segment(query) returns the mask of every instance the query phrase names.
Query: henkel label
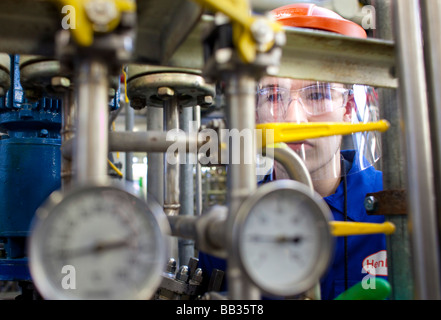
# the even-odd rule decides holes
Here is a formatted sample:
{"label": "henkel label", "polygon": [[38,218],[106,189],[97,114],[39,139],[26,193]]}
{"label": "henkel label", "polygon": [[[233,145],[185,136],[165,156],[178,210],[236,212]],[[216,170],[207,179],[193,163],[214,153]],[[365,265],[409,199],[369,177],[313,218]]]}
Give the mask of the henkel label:
{"label": "henkel label", "polygon": [[363,264],[363,269],[368,273],[375,276],[387,276],[388,272],[387,271],[387,254],[386,250],[382,250],[365,258],[363,261],[362,266]]}

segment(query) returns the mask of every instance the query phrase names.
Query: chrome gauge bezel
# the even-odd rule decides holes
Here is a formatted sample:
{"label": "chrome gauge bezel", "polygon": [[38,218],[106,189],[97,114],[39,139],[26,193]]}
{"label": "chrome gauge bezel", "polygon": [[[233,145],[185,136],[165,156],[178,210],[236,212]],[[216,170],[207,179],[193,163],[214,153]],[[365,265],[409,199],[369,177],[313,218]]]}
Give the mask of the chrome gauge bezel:
{"label": "chrome gauge bezel", "polygon": [[[323,199],[309,187],[297,181],[291,180],[276,180],[258,187],[256,191],[242,203],[236,216],[233,231],[233,250],[233,255],[238,260],[242,271],[251,282],[264,294],[272,296],[290,297],[301,294],[312,288],[319,283],[320,279],[327,270],[329,266],[333,253],[334,245],[334,237],[332,236],[329,222],[332,218],[332,214],[329,208]],[[244,230],[255,209],[275,193],[280,193],[281,191],[286,192],[292,195],[286,200],[293,201],[292,209],[295,210],[295,199],[301,199],[303,208],[306,200],[309,211],[304,214],[312,214],[315,221],[314,226],[317,230],[319,246],[317,247],[319,251],[315,253],[315,260],[314,267],[307,272],[303,272],[306,276],[299,280],[289,279],[289,276],[278,282],[284,285],[275,285],[266,279],[270,279],[268,274],[257,274],[250,269],[254,267],[245,262],[248,248],[245,244],[244,235]],[[267,217],[271,218],[271,214]]]}
{"label": "chrome gauge bezel", "polygon": [[[142,223],[138,230],[143,234],[143,244],[146,240],[154,242],[150,245],[138,246],[145,256],[148,250],[154,250],[156,258],[147,263],[145,259],[136,263],[144,264],[149,271],[142,275],[142,280],[133,285],[133,291],[126,291],[131,293],[124,296],[113,295],[110,299],[118,299],[141,300],[150,299],[156,291],[162,280],[161,274],[165,267],[168,258],[170,227],[167,219],[161,207],[154,200],[150,199],[146,202],[135,195],[119,187],[112,185],[89,185],[75,188],[66,192],[56,191],[51,194],[47,200],[37,211],[32,223],[28,244],[29,266],[33,282],[44,299],[53,300],[84,300],[90,298],[82,296],[81,290],[64,290],[59,282],[59,275],[55,275],[47,270],[50,256],[44,246],[47,240],[56,231],[51,231],[54,225],[63,219],[63,212],[67,212],[68,207],[74,205],[86,197],[96,197],[97,203],[105,198],[113,195],[123,202],[123,207],[128,206],[127,210],[132,210],[130,214],[136,214]],[[92,299],[109,299],[105,296],[98,296]],[[141,234],[136,233],[137,240]],[[108,269],[113,266],[104,266]],[[131,272],[129,267],[127,272]],[[127,248],[123,248],[122,252]]]}

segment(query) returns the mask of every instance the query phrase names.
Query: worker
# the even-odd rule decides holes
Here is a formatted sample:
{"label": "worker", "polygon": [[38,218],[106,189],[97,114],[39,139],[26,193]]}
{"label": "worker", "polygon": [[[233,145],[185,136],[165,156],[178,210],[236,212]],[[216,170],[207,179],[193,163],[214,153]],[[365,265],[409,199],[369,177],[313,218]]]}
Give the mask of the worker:
{"label": "worker", "polygon": [[[382,173],[374,168],[374,164],[379,158],[379,138],[376,133],[359,133],[349,137],[335,136],[314,139],[288,144],[304,161],[310,173],[315,191],[322,196],[332,211],[334,220],[343,221],[380,223],[384,222],[384,217],[367,215],[364,205],[365,194],[381,191],[383,187],[382,182]],[[378,114],[374,89],[366,86],[272,77],[265,77],[260,81],[257,91],[256,123],[270,123],[347,122],[354,123],[376,121]],[[328,270],[321,280],[321,299],[328,300],[333,299],[352,286],[370,277],[387,277],[386,238],[381,234],[374,235],[361,235],[336,238],[336,244],[332,262]],[[366,37],[366,33],[360,26],[343,18],[330,10],[309,3],[288,5],[276,9],[271,12],[275,19],[286,26],[318,29],[354,37]],[[201,264],[207,267],[225,268],[225,261],[201,253]],[[288,178],[282,166],[275,163],[271,172],[265,177],[265,181]],[[366,290],[374,289],[366,285]]]}

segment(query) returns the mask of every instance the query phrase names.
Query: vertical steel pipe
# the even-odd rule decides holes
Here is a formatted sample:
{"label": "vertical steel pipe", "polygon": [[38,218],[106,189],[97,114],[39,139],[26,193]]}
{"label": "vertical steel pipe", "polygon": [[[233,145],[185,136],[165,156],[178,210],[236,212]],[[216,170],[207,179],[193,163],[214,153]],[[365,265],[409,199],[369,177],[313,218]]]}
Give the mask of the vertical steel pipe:
{"label": "vertical steel pipe", "polygon": [[421,29],[420,8],[418,0],[399,0],[394,3],[394,15],[396,42],[397,61],[400,84],[399,95],[403,110],[404,126],[404,134],[406,142],[406,155],[408,198],[408,206],[415,287],[415,299],[440,299],[438,239],[435,206],[432,154],[429,123],[428,105],[424,67],[423,44]]}
{"label": "vertical steel pipe", "polygon": [[[380,119],[387,119],[391,125],[390,129],[386,132],[382,134],[382,155],[379,168],[383,173],[383,182],[384,190],[402,190],[406,188],[406,171],[404,161],[404,144],[401,126],[402,120],[402,111],[398,104],[396,90],[387,88],[378,88],[377,90],[379,103]],[[396,230],[394,234],[387,236],[387,252],[388,280],[392,288],[389,299],[394,300],[412,300],[414,294],[410,244],[407,215],[395,215],[391,212],[384,218],[396,226]],[[371,0],[371,4],[376,8],[376,28],[374,31],[374,37],[381,39],[394,41],[394,36],[392,19],[393,15],[393,5],[394,0]]]}
{"label": "vertical steel pipe", "polygon": [[[164,153],[155,153],[151,152],[147,154],[148,161],[147,176],[147,189],[148,193],[154,197],[162,207],[164,203]],[[162,132],[164,128],[163,125],[163,109],[154,107],[147,107],[147,131],[153,131]]]}
{"label": "vertical steel pipe", "polygon": [[73,162],[76,174],[76,181],[78,184],[95,183],[106,183],[108,180],[108,166],[107,162],[108,154],[108,123],[109,119],[108,92],[109,85],[108,80],[108,67],[106,63],[97,59],[82,59],[77,66],[75,81],[77,93],[78,113],[78,121],[74,151]]}
{"label": "vertical steel pipe", "polygon": [[[69,140],[74,138],[75,134],[75,130],[76,116],[77,107],[75,103],[75,98],[73,89],[70,87],[63,92],[62,109],[62,121],[61,138],[62,144]],[[72,161],[61,156],[61,175],[62,189],[64,190],[70,187],[71,185],[74,174],[72,166]]]}
{"label": "vertical steel pipe", "polygon": [[[164,206],[164,212],[169,216],[174,216],[179,214],[180,207],[179,196],[180,191],[179,188],[179,177],[180,173],[179,160],[179,154],[177,153],[172,154],[167,151],[165,165],[164,163],[165,170],[164,187],[165,185]],[[174,95],[168,99],[164,100],[164,129],[167,131],[179,129],[179,108],[177,95]]]}
{"label": "vertical steel pipe", "polygon": [[[431,130],[433,154],[433,158],[436,196],[441,193],[441,94],[439,86],[441,82],[441,37],[440,33],[441,27],[441,0],[421,0],[421,7],[424,41],[425,58],[426,66],[426,76],[428,85],[429,107],[429,114]],[[438,221],[438,238],[441,227],[441,196],[436,197],[436,209]]]}
{"label": "vertical steel pipe", "polygon": [[[233,225],[239,208],[242,203],[257,187],[256,166],[256,147],[254,131],[255,127],[255,95],[256,81],[254,77],[238,72],[227,76],[225,96],[227,107],[226,113],[228,126],[231,137],[232,130],[237,130],[238,133],[251,133],[241,142],[240,147],[234,145],[231,138],[229,142],[229,158],[227,178],[227,198],[229,211],[227,221],[227,252],[232,252],[235,245],[231,240],[232,236]],[[249,300],[260,299],[260,292],[253,284],[244,277],[238,264],[240,264],[233,255],[229,255],[227,261],[227,280],[229,288],[229,298],[234,300],[241,299],[245,299]]]}
{"label": "vertical steel pipe", "polygon": [[[194,154],[186,153],[185,156],[185,163],[180,163],[180,172],[179,176],[180,192],[179,197],[180,207],[179,216],[194,216],[194,181],[193,174],[194,164],[193,160]],[[194,241],[189,239],[179,239],[178,243],[179,253],[179,261],[186,263],[191,258],[195,256],[194,247]],[[180,129],[184,131],[188,137],[191,134],[193,122],[193,107],[186,107],[181,109],[180,118]]]}
{"label": "vertical steel pipe", "polygon": [[[202,176],[201,165],[199,161],[198,160],[198,154],[196,154],[195,182],[196,188],[195,187],[196,197],[196,210],[195,214],[197,215],[201,215],[202,211]],[[196,124],[196,128],[197,132],[199,132],[201,125],[201,114],[200,107],[201,106],[197,105],[194,108],[194,120]]]}
{"label": "vertical steel pipe", "polygon": [[[133,108],[127,103],[124,103],[125,113],[125,126],[126,132],[132,132],[134,128],[135,117],[135,113]],[[132,166],[133,160],[133,152],[128,151],[126,152],[125,153],[125,179],[131,182],[133,181],[133,170]]]}

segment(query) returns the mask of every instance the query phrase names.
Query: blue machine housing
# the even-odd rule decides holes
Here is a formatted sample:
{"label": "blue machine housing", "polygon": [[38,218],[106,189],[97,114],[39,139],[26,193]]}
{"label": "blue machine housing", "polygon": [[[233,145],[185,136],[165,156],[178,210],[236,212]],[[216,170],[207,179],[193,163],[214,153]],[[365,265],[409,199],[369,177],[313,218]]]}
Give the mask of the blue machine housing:
{"label": "blue machine housing", "polygon": [[30,225],[36,210],[52,192],[60,188],[61,155],[60,151],[61,141],[60,131],[61,127],[61,99],[43,98],[36,102],[31,102],[27,100],[20,83],[19,56],[11,54],[11,86],[6,95],[0,98],[0,132],[6,134],[0,136],[0,241],[3,245],[4,249],[0,258],[0,280],[31,280],[26,254],[26,239],[29,233]]}

